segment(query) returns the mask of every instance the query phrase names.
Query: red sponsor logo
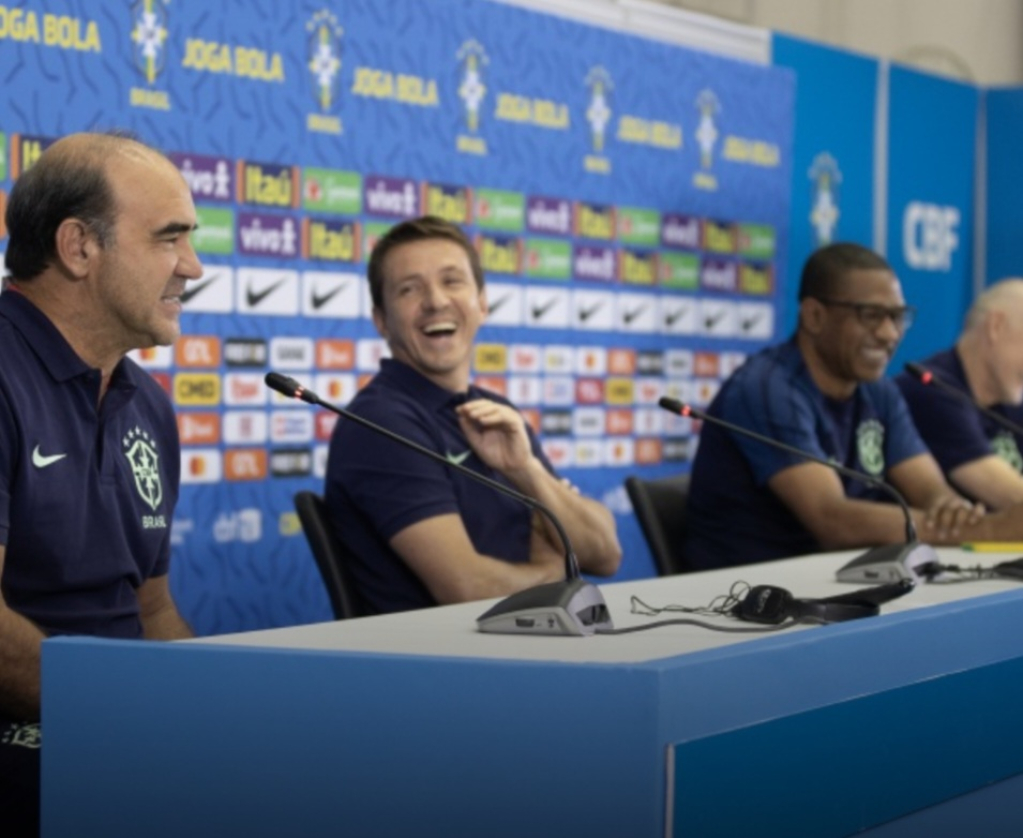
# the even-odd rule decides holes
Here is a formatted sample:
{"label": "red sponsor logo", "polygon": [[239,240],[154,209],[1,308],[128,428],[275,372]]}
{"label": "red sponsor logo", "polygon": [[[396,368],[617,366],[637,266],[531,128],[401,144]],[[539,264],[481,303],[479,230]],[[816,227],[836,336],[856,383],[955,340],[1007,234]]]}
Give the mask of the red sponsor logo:
{"label": "red sponsor logo", "polygon": [[349,340],[329,339],[316,340],[316,366],[321,369],[353,369],[355,365],[355,349],[354,342]]}
{"label": "red sponsor logo", "polygon": [[694,377],[715,378],[719,377],[720,363],[720,357],[717,353],[703,352],[696,352],[694,358]]}
{"label": "red sponsor logo", "polygon": [[608,374],[613,375],[635,375],[637,363],[637,358],[635,350],[627,349],[611,349],[608,353]]}
{"label": "red sponsor logo", "polygon": [[634,415],[631,410],[617,409],[609,409],[606,413],[606,433],[609,435],[632,435],[634,426]]}
{"label": "red sponsor logo", "polygon": [[232,481],[261,480],[266,478],[268,473],[268,466],[267,453],[265,449],[236,449],[226,451],[224,462],[226,479]]}
{"label": "red sponsor logo", "polygon": [[336,414],[328,412],[320,412],[315,415],[315,436],[318,441],[329,441],[332,435],[335,426],[339,417]]}
{"label": "red sponsor logo", "polygon": [[656,464],[662,462],[662,444],[660,439],[640,439],[636,441],[635,450],[635,459],[637,464],[644,465]]}
{"label": "red sponsor logo", "polygon": [[484,376],[475,379],[474,384],[479,387],[493,392],[502,396],[506,396],[507,392],[507,379],[500,377]]}
{"label": "red sponsor logo", "polygon": [[514,371],[521,371],[525,372],[538,370],[540,367],[540,355],[537,347],[516,346],[511,349],[511,356],[509,360],[509,366]]}
{"label": "red sponsor logo", "polygon": [[182,444],[216,444],[220,442],[221,434],[220,416],[216,413],[208,412],[183,412],[178,414],[177,419],[180,440]]}
{"label": "red sponsor logo", "polygon": [[541,429],[541,415],[539,410],[535,409],[523,409],[520,412],[528,425],[535,433],[539,434]]}
{"label": "red sponsor logo", "polygon": [[226,379],[229,386],[229,397],[235,403],[244,403],[249,402],[263,394],[263,382],[257,377],[242,377],[238,375],[228,375]]}
{"label": "red sponsor logo", "polygon": [[603,404],[605,396],[605,385],[603,379],[585,378],[581,378],[576,381],[576,401],[580,404]]}
{"label": "red sponsor logo", "polygon": [[221,355],[221,344],[219,338],[207,336],[182,336],[175,345],[175,362],[178,367],[215,367],[220,365]]}

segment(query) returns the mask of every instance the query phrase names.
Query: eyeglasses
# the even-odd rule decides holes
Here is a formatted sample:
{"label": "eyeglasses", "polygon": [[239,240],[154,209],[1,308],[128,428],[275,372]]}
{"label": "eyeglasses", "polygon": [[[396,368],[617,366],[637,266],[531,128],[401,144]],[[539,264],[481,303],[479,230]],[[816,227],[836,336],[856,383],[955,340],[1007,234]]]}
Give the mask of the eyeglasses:
{"label": "eyeglasses", "polygon": [[818,301],[828,306],[836,306],[852,309],[855,313],[860,324],[872,331],[879,329],[884,323],[886,319],[891,319],[894,326],[900,333],[905,332],[912,324],[916,309],[912,306],[888,307],[879,305],[836,300],[816,297]]}

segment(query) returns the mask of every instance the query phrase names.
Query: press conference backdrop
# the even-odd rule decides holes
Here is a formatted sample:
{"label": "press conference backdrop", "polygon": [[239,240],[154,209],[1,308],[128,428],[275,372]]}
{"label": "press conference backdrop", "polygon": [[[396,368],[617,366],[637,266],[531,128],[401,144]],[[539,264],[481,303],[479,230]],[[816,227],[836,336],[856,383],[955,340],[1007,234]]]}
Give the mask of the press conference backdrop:
{"label": "press conference backdrop", "polygon": [[664,393],[707,405],[720,383],[745,356],[777,337],[787,245],[794,85],[791,71],[740,63],[482,0],[349,0],[343,3],[186,0],[88,3],[39,0],[0,6],[0,199],[54,138],[81,129],[126,127],[170,153],[193,191],[201,226],[194,239],[207,271],[189,290],[179,344],[135,353],[175,402],[183,446],[183,493],[173,525],[173,590],[185,614],[203,634],[329,619],[329,606],[291,505],[296,490],[321,487],[333,416],[269,394],[261,380],[268,369],[282,370],[343,405],[374,372],[385,349],[373,330],[364,275],[366,257],[377,237],[396,221],[429,211],[465,226],[483,257],[491,313],[473,360],[476,381],[511,398],[540,432],[551,461],[584,490],[619,512],[626,558],[620,578],[651,575],[652,567],[620,486],[626,474],[683,471],[691,450],[690,427],[655,407]]}

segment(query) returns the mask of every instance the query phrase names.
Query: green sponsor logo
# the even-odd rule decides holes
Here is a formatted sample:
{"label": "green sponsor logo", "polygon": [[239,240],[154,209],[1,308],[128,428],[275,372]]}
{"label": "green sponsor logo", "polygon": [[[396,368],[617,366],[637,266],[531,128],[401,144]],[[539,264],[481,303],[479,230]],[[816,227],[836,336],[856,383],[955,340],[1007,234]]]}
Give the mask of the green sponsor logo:
{"label": "green sponsor logo", "polygon": [[625,207],[618,210],[617,219],[617,227],[618,237],[621,242],[629,244],[648,246],[656,246],[659,242],[661,219],[660,213],[653,210],[630,208]]}
{"label": "green sponsor logo", "polygon": [[348,215],[359,215],[362,210],[362,176],[356,172],[308,167],[302,171],[302,204],[304,209],[318,212]]}
{"label": "green sponsor logo", "polygon": [[376,243],[393,225],[389,223],[373,222],[365,222],[362,226],[362,246],[363,261],[368,262],[372,250]]}
{"label": "green sponsor logo", "polygon": [[233,209],[203,207],[196,207],[197,218],[199,226],[192,234],[191,239],[196,252],[223,255],[234,253],[235,223],[235,218]]}
{"label": "green sponsor logo", "polygon": [[528,277],[550,279],[567,280],[571,278],[572,258],[572,251],[571,244],[565,241],[542,239],[526,239],[524,243],[523,274]]}
{"label": "green sponsor logo", "polygon": [[474,197],[475,212],[474,216],[476,226],[480,229],[510,232],[523,231],[525,215],[525,199],[522,193],[485,189],[478,189]]}
{"label": "green sponsor logo", "polygon": [[663,251],[659,253],[658,264],[658,271],[659,281],[662,286],[690,289],[697,289],[699,285],[699,271],[700,265],[699,258],[695,255]]}
{"label": "green sponsor logo", "polygon": [[7,152],[7,139],[5,133],[0,133],[0,180],[6,180],[8,176],[8,166],[7,161],[8,157]]}
{"label": "green sponsor logo", "polygon": [[741,224],[738,228],[738,237],[737,246],[738,252],[742,255],[754,258],[769,259],[775,255],[776,241],[774,228],[767,225]]}

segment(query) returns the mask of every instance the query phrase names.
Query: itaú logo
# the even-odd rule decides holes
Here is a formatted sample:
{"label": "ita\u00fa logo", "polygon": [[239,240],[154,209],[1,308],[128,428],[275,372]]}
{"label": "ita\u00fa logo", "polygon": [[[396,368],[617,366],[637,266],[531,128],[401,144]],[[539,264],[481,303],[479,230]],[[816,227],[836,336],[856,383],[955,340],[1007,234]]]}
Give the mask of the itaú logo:
{"label": "ita\u00fa logo", "polygon": [[912,201],[905,209],[903,221],[903,241],[905,262],[910,268],[932,271],[950,271],[952,256],[959,243],[957,231],[961,216],[958,208]]}

